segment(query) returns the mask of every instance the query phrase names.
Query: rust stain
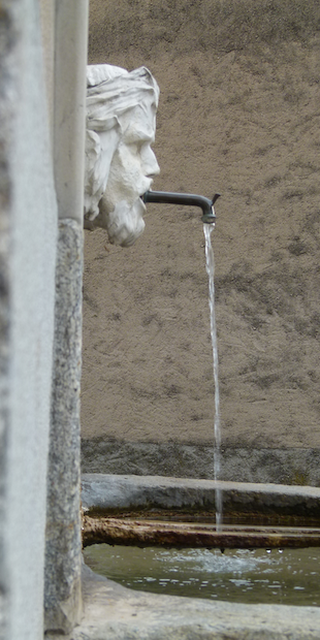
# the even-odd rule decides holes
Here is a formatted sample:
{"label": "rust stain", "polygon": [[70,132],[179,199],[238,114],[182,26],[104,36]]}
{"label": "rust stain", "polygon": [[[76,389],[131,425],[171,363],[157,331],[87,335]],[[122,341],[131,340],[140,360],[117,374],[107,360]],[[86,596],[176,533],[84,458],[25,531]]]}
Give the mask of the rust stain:
{"label": "rust stain", "polygon": [[217,531],[215,525],[179,522],[168,522],[126,518],[104,517],[93,517],[84,515],[82,531],[83,535],[83,546],[99,543],[144,546],[227,548],[281,548],[288,547],[292,548],[315,547],[320,546],[320,528],[308,527],[286,527],[238,525],[221,525]]}

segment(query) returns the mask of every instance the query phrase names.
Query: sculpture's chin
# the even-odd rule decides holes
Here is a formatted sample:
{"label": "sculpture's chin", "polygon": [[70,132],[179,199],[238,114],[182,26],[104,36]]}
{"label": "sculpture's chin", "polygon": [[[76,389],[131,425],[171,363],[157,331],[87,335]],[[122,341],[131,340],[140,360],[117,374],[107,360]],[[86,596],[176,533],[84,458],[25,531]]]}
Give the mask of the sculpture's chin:
{"label": "sculpture's chin", "polygon": [[117,203],[112,212],[107,212],[102,203],[101,203],[99,216],[94,221],[95,225],[107,229],[110,243],[126,247],[131,246],[142,233],[145,227],[145,223],[143,217],[146,208],[142,200],[139,197],[131,206],[124,200]]}

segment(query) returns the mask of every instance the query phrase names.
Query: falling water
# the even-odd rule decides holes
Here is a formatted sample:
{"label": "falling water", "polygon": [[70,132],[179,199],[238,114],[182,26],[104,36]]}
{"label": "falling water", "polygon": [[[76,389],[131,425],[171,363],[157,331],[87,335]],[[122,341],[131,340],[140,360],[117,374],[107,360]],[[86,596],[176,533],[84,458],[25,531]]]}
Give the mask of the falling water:
{"label": "falling water", "polygon": [[[214,268],[214,255],[211,240],[211,235],[214,225],[212,224],[204,224],[206,264],[206,268],[209,280],[209,298],[210,320],[210,327],[213,356],[213,369],[215,392],[215,405],[214,428],[214,479],[216,482],[219,478],[221,453],[220,448],[221,443],[220,420],[220,404],[219,389],[218,366],[218,359],[217,338],[215,312]],[[216,488],[216,524],[217,530],[222,523],[222,494],[221,489]]]}

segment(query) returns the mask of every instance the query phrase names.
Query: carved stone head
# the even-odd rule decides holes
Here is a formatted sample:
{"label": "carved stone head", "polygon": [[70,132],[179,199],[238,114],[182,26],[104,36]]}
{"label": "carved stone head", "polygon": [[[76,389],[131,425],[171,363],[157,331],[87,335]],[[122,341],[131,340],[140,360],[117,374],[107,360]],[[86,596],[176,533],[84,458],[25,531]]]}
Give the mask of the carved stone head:
{"label": "carved stone head", "polygon": [[156,112],[159,98],[159,88],[151,73],[144,66],[129,73],[124,69],[110,65],[95,65],[87,67],[87,110],[86,133],[85,211],[85,219],[91,222],[91,227],[102,227],[106,229],[111,243],[130,246],[143,231],[145,224],[143,218],[145,206],[140,197],[151,187],[153,177],[159,173],[159,167],[151,146],[155,137]]}

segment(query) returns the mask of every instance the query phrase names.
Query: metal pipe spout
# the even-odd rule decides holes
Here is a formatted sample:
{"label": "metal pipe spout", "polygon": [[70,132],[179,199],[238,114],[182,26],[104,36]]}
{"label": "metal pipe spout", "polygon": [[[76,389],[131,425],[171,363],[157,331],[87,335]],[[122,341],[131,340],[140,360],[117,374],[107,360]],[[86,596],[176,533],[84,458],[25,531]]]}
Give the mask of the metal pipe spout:
{"label": "metal pipe spout", "polygon": [[202,222],[206,224],[214,224],[216,220],[216,217],[214,209],[214,204],[221,194],[217,193],[213,196],[212,200],[200,195],[171,192],[154,191],[150,190],[145,193],[142,197],[143,203],[161,203],[197,206],[202,209]]}

